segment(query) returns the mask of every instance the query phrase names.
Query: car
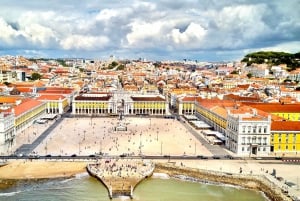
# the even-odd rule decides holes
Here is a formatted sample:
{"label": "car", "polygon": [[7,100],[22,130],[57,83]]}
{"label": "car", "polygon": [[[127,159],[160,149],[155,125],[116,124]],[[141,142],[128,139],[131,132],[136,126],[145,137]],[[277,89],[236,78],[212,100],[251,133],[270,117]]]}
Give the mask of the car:
{"label": "car", "polygon": [[38,155],[29,155],[28,158],[31,159],[37,159],[41,157]]}
{"label": "car", "polygon": [[96,157],[94,156],[96,155],[93,154],[89,155],[89,157]]}
{"label": "car", "polygon": [[207,156],[199,155],[198,154],[197,158],[204,159],[208,159],[208,157]]}
{"label": "car", "polygon": [[223,157],[230,159],[234,159],[234,157],[230,155],[226,155]]}
{"label": "car", "polygon": [[220,156],[215,155],[211,157],[214,159],[220,159]]}
{"label": "car", "polygon": [[51,157],[51,154],[47,154],[47,155],[44,156],[46,157]]}
{"label": "car", "polygon": [[72,154],[71,157],[77,157],[77,155],[76,154]]}
{"label": "car", "polygon": [[19,158],[24,157],[24,154],[21,153],[16,156]]}

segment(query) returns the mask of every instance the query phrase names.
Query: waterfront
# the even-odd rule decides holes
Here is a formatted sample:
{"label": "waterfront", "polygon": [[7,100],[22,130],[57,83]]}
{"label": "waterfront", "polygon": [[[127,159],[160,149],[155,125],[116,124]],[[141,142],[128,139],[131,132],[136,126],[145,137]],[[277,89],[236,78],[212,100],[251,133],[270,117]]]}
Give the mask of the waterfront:
{"label": "waterfront", "polygon": [[[212,185],[174,179],[149,178],[138,185],[134,192],[133,201],[153,201],[162,200],[166,201],[187,200],[192,201],[200,199],[214,201],[220,200],[225,201],[241,201],[245,200],[265,201],[266,199],[262,193],[256,191],[221,185],[223,186]],[[107,190],[99,181],[94,178],[90,177],[87,173],[83,173],[76,176],[77,177],[66,179],[52,179],[43,181],[35,182],[32,181],[18,185],[12,188],[4,190],[0,193],[0,200],[13,201],[17,200],[28,201],[33,201],[37,200],[42,201],[58,200],[67,201],[75,200],[88,201],[110,201]],[[130,200],[130,197],[121,197],[119,198],[115,198],[112,200]]]}

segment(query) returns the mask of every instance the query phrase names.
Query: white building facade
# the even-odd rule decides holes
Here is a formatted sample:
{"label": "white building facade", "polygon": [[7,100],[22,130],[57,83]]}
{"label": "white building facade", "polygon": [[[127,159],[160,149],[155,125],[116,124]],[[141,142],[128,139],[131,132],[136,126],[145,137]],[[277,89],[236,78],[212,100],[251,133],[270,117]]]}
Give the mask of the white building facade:
{"label": "white building facade", "polygon": [[14,121],[14,115],[13,113],[5,112],[1,112],[0,115],[0,154],[2,155],[6,154],[10,154],[11,151],[13,146],[15,145],[15,140]]}
{"label": "white building facade", "polygon": [[226,133],[226,140],[225,145],[229,150],[233,152],[239,156],[267,156],[270,152],[270,136],[271,116],[269,115],[264,116],[258,115],[256,110],[253,108],[251,113],[247,112],[236,113],[236,110],[233,114],[229,109],[228,112],[227,124]]}

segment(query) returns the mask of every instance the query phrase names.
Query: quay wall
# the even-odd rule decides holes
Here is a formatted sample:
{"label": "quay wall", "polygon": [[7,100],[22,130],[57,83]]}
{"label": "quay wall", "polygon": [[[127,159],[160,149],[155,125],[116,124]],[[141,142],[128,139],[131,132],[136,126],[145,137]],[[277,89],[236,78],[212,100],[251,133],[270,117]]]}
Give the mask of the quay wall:
{"label": "quay wall", "polygon": [[272,201],[290,201],[292,199],[283,194],[280,188],[263,176],[254,175],[232,174],[221,172],[204,170],[193,168],[186,167],[176,166],[172,164],[160,163],[156,163],[154,171],[156,173],[165,173],[169,175],[174,177],[182,175],[200,180],[201,182],[210,183],[210,182],[215,183],[219,183],[237,186],[243,187],[249,189],[257,190],[262,192]]}

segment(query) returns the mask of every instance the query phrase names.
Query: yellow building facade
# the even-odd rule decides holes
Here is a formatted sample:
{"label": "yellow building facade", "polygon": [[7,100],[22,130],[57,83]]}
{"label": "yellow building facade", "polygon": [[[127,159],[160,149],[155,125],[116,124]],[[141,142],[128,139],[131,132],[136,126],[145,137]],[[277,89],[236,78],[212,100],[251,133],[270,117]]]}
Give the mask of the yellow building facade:
{"label": "yellow building facade", "polygon": [[300,127],[299,122],[295,121],[274,121],[272,122],[271,131],[271,151],[275,153],[281,153],[283,154],[288,153],[292,153],[297,154],[300,150]]}

